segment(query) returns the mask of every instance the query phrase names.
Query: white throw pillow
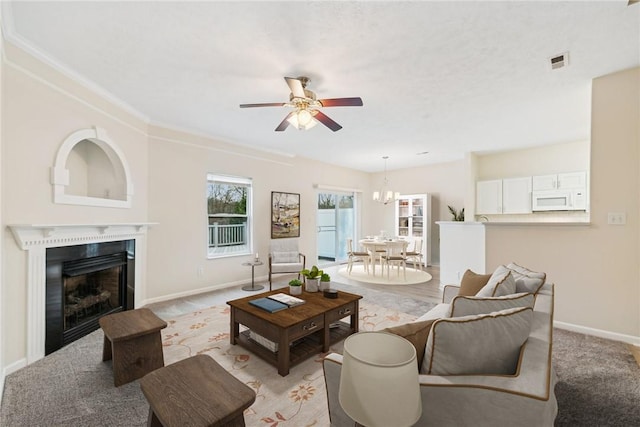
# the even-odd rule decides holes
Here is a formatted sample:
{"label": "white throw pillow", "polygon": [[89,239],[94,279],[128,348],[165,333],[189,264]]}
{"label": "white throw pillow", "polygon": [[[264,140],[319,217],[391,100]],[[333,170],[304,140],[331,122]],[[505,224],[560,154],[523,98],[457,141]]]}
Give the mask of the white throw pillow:
{"label": "white throw pillow", "polygon": [[278,252],[274,251],[272,254],[272,262],[277,263],[299,263],[299,253],[294,251]]}
{"label": "white throw pillow", "polygon": [[530,333],[533,314],[532,308],[520,307],[487,314],[440,319],[433,323],[427,342],[421,373],[436,375],[464,375],[485,374],[512,375],[516,373],[520,352]]}
{"label": "white throw pillow", "polygon": [[510,270],[502,264],[494,272],[487,283],[476,295],[479,297],[494,297],[512,294],[516,292],[516,284]]}
{"label": "white throw pillow", "polygon": [[456,296],[450,304],[449,317],[458,317],[472,315],[485,314],[518,307],[528,307],[533,308],[535,301],[535,296],[530,293],[518,293],[499,297]]}
{"label": "white throw pillow", "polygon": [[536,294],[544,284],[546,280],[546,273],[542,272],[536,272],[512,262],[513,263],[508,264],[506,268],[510,269],[516,282],[516,292],[528,292]]}

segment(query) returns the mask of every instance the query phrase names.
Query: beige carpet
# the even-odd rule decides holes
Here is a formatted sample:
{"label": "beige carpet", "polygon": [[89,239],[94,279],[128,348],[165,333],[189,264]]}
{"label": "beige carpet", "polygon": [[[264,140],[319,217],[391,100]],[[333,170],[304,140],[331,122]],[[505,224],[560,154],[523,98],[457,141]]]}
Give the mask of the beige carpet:
{"label": "beige carpet", "polygon": [[[293,426],[297,427],[312,426],[328,426],[329,422],[323,373],[321,362],[324,354],[319,354],[292,368],[288,376],[282,378],[274,367],[240,346],[231,346],[229,342],[229,307],[225,305],[213,307],[178,317],[168,322],[168,327],[163,330],[163,339],[165,363],[169,364],[193,355],[204,353],[209,355],[238,379],[256,391],[257,397],[255,403],[245,411],[246,426]],[[414,320],[414,316],[361,301],[360,308],[360,330],[364,331],[377,330]],[[342,341],[331,348],[336,351],[342,352]]]}
{"label": "beige carpet", "polygon": [[385,275],[381,275],[381,270],[379,265],[376,266],[376,276],[366,272],[362,264],[354,264],[350,275],[347,271],[347,267],[341,268],[338,272],[341,276],[361,282],[368,283],[390,285],[409,285],[427,282],[431,280],[432,276],[424,271],[416,270],[407,266],[406,271],[406,281],[403,275],[401,268],[398,276],[396,267],[392,267],[389,276],[389,280],[387,280],[387,273],[385,268]]}

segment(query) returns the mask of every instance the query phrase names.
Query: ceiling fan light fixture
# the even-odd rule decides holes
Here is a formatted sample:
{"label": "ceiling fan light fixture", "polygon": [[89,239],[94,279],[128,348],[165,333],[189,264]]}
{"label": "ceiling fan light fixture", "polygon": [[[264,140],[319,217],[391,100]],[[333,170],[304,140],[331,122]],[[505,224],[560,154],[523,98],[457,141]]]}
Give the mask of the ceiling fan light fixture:
{"label": "ceiling fan light fixture", "polygon": [[343,127],[317,109],[325,107],[363,106],[362,98],[357,97],[339,98],[317,99],[314,92],[306,88],[310,78],[303,76],[295,78],[285,77],[285,80],[291,91],[289,98],[289,102],[281,102],[240,104],[240,108],[268,107],[281,106],[294,108],[295,110],[289,113],[275,129],[276,132],[281,132],[291,125],[299,130],[307,130],[312,128],[319,122],[335,133]]}
{"label": "ceiling fan light fixture", "polygon": [[300,130],[306,130],[310,129],[316,125],[317,123],[313,116],[314,116],[313,111],[309,111],[306,109],[299,109],[296,113],[291,115],[287,120],[290,124]]}
{"label": "ceiling fan light fixture", "polygon": [[312,120],[313,119],[311,113],[305,109],[301,109],[297,114],[297,117],[299,125],[304,126],[306,127]]}

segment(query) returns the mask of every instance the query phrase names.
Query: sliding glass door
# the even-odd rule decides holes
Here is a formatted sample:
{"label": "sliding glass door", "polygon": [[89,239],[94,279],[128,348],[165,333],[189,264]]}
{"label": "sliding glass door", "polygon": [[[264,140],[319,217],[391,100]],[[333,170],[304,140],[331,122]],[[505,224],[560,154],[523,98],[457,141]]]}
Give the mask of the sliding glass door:
{"label": "sliding glass door", "polygon": [[328,265],[342,262],[347,260],[346,239],[355,237],[355,218],[356,218],[354,193],[340,192],[318,192],[317,223],[317,241],[318,265]]}

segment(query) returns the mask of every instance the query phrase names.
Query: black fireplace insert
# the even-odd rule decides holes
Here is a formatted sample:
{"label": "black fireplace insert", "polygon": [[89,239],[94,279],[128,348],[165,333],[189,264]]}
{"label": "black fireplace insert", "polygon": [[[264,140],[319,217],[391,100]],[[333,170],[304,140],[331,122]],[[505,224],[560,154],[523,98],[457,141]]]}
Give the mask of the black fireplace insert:
{"label": "black fireplace insert", "polygon": [[135,270],[135,240],[122,241],[96,243],[47,249],[46,256],[46,318],[45,351],[47,355],[68,344],[98,329],[98,319],[105,315],[134,308],[135,288],[134,276]]}

